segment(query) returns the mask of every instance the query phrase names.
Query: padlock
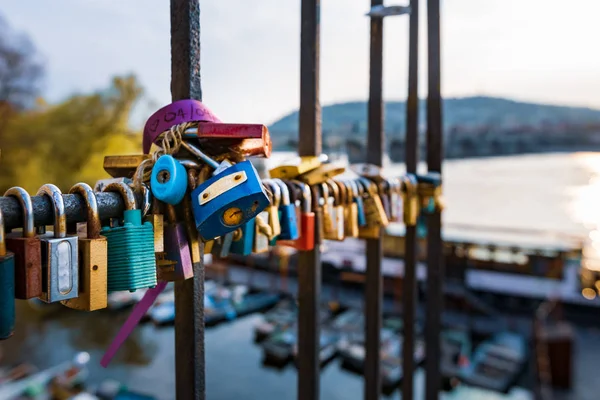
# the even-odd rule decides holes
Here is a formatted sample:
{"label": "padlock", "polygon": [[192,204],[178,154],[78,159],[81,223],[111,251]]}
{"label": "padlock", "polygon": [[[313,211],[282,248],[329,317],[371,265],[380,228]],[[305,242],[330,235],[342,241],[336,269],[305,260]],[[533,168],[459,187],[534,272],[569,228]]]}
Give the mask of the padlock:
{"label": "padlock", "polygon": [[13,335],[15,323],[15,272],[14,253],[7,251],[5,240],[4,219],[2,212],[0,208],[0,340],[7,339]]}
{"label": "padlock", "polygon": [[280,186],[275,182],[271,180],[267,179],[262,181],[271,192],[270,201],[271,199],[269,206],[267,207],[268,215],[268,223],[272,230],[273,234],[273,239],[270,245],[275,245],[274,241],[276,240],[281,233],[281,224],[280,222],[281,214],[279,209],[281,204],[281,197],[282,192]]}
{"label": "padlock", "polygon": [[14,254],[15,272],[15,298],[24,300],[34,298],[41,296],[42,290],[41,249],[41,244],[40,240],[36,235],[33,214],[33,208],[31,198],[27,191],[19,187],[12,187],[5,192],[4,196],[13,196],[18,200],[22,208],[24,221],[22,234],[15,232],[6,235],[6,248]]}
{"label": "padlock", "polygon": [[224,167],[200,152],[204,156],[203,161],[207,161],[208,165],[216,169],[216,174],[198,186],[192,193],[192,207],[198,232],[203,241],[207,241],[234,231],[238,227],[248,220],[253,218],[265,209],[269,203],[267,195],[264,191],[256,170],[250,161],[243,161],[228,167]]}
{"label": "padlock", "polygon": [[345,167],[334,163],[328,163],[324,164],[313,170],[298,176],[297,179],[312,186],[313,185],[320,184],[332,178],[345,172]]}
{"label": "padlock", "polygon": [[436,172],[428,172],[427,174],[421,175],[415,175],[418,183],[418,190],[422,209],[428,213],[431,213],[435,211],[441,211],[444,207],[444,202],[442,196],[442,186],[441,175]]}
{"label": "padlock", "polygon": [[335,216],[334,209],[334,199],[329,193],[329,186],[325,183],[321,183],[318,187],[320,191],[319,203],[322,208],[323,234],[324,234],[323,238],[328,239],[333,236],[334,226],[334,220]]}
{"label": "padlock", "polygon": [[296,213],[296,206],[290,200],[290,192],[286,184],[281,179],[274,179],[271,181],[278,185],[281,191],[281,203],[279,209],[281,212],[281,217],[280,221],[281,231],[279,235],[279,240],[295,240],[299,237],[297,216]]}
{"label": "padlock", "polygon": [[179,204],[185,195],[187,190],[188,179],[187,172],[184,166],[171,155],[165,154],[158,158],[152,169],[151,178],[151,184],[152,193],[155,197],[164,202],[173,205]]}
{"label": "padlock", "polygon": [[154,243],[154,249],[155,253],[164,253],[164,217],[161,211],[161,205],[157,198],[152,198],[150,212],[144,219],[145,222],[150,222],[153,227]]}
{"label": "padlock", "polygon": [[388,225],[389,222],[378,193],[377,185],[366,178],[359,178],[359,183],[362,184],[365,190],[363,194],[363,201],[367,223],[367,226],[359,228],[359,237],[369,239],[380,238],[382,233],[382,228]]}
{"label": "padlock", "polygon": [[280,245],[290,246],[302,251],[308,251],[314,249],[315,243],[315,214],[312,210],[312,198],[310,186],[299,181],[293,181],[293,183],[299,186],[302,191],[300,222],[300,235],[298,239],[294,241],[278,241],[277,244]]}
{"label": "padlock", "polygon": [[[192,263],[195,264],[202,262],[202,256],[200,242],[194,222],[190,196],[185,195],[182,201],[182,203],[184,218],[184,223],[188,240]],[[194,188],[195,190],[197,179],[197,172],[194,168],[187,171],[188,181],[188,187],[191,192]],[[196,164],[194,167],[200,168],[200,166]]]}
{"label": "padlock", "polygon": [[193,267],[189,245],[186,234],[184,223],[178,221],[175,209],[173,205],[167,204],[166,207],[167,222],[164,227],[165,233],[165,251],[167,259],[176,262],[171,273],[164,270],[160,269],[160,279],[167,281],[185,280],[193,277]]}
{"label": "padlock", "polygon": [[197,124],[196,132],[192,133],[185,133],[183,138],[192,139],[200,139],[203,147],[212,154],[222,154],[226,153],[244,157],[270,157],[272,150],[272,141],[267,127],[263,125],[259,124],[219,123],[204,122]]}
{"label": "padlock", "polygon": [[235,233],[237,230],[236,231],[230,232],[221,237],[216,238],[212,247],[212,254],[219,258],[225,258],[229,256],[233,244]]}
{"label": "padlock", "polygon": [[327,239],[341,241],[344,239],[344,207],[343,200],[341,191],[337,185],[333,180],[330,180],[325,183],[329,189],[331,194],[330,198],[334,201],[332,203],[333,207],[332,211],[332,229],[329,235],[330,236],[326,236]]}
{"label": "padlock", "polygon": [[395,222],[399,222],[400,218],[403,213],[402,186],[402,182],[397,178],[387,178],[386,180],[389,187],[390,211],[389,220]]}
{"label": "padlock", "polygon": [[255,229],[253,251],[255,253],[261,253],[265,252],[269,250],[269,244],[272,237],[272,230],[267,221],[269,217],[268,211],[262,211],[255,219]]}
{"label": "padlock", "polygon": [[342,194],[343,192],[344,204],[344,235],[348,237],[358,237],[358,232],[359,228],[358,221],[358,209],[356,204],[354,201],[353,190],[351,184],[347,181],[334,181],[338,186]]}
{"label": "padlock", "polygon": [[318,248],[322,247],[323,240],[325,235],[324,232],[323,202],[322,194],[319,186],[317,185],[313,186],[307,185],[311,191],[312,203],[312,211],[314,214],[314,247]]}
{"label": "padlock", "polygon": [[67,222],[64,203],[61,191],[54,184],[45,184],[37,192],[38,196],[48,196],[53,204],[54,212],[54,231],[45,233],[45,227],[39,227],[38,232],[44,234],[40,236],[42,251],[42,292],[40,299],[48,303],[57,302],[74,298],[78,296],[79,284],[78,253],[78,237],[74,235],[67,235],[66,228]]}
{"label": "padlock", "polygon": [[358,219],[357,217],[359,227],[364,227],[367,223],[365,214],[364,210],[363,197],[364,189],[362,185],[355,180],[351,180],[350,185],[352,188],[353,196],[353,200],[357,207],[357,213]]}
{"label": "padlock", "polygon": [[79,267],[79,284],[78,297],[60,302],[69,308],[86,311],[92,311],[107,308],[108,251],[106,238],[100,235],[101,225],[96,197],[92,188],[84,183],[79,183],[70,188],[69,194],[78,193],[83,197],[86,203],[87,216],[86,221],[87,233],[78,238],[79,257],[78,261]]}
{"label": "padlock", "polygon": [[254,246],[255,224],[255,217],[246,222],[240,227],[233,232],[231,249],[231,253],[245,256],[251,254],[253,251]]}
{"label": "padlock", "polygon": [[292,159],[284,161],[281,165],[270,170],[269,174],[271,178],[288,179],[294,179],[300,175],[304,174],[317,168],[322,164],[321,158],[318,156],[306,156],[302,157],[296,157]]}
{"label": "padlock", "polygon": [[123,177],[132,179],[138,167],[143,161],[151,159],[150,154],[139,154],[137,155],[133,155],[105,156],[103,166],[104,170],[113,178]]}
{"label": "padlock", "polygon": [[386,180],[382,180],[377,182],[378,190],[382,205],[388,220],[391,220],[391,201],[390,196],[391,188]]}
{"label": "padlock", "polygon": [[[197,237],[204,243],[204,254],[211,254],[213,246],[215,240],[210,240],[206,241],[201,238],[198,233],[197,229],[195,225],[195,220],[193,216],[193,211],[191,207],[191,195],[190,198],[190,210],[192,210],[190,221],[187,221],[188,225],[190,223],[194,225],[193,227]],[[190,188],[193,187],[194,189],[199,185],[203,183],[210,177],[211,173],[210,174],[211,168],[207,165],[203,165],[198,172],[197,180],[195,185],[190,186]],[[190,190],[193,191],[193,189]]]}
{"label": "padlock", "polygon": [[107,238],[108,244],[108,277],[107,282],[108,292],[119,291],[134,291],[138,289],[151,288],[157,286],[156,263],[153,226],[148,222],[142,223],[142,211],[137,209],[134,195],[129,186],[122,183],[111,183],[104,188],[103,192],[116,192],[121,195],[125,204],[125,208],[122,221],[118,221],[115,227],[106,226],[102,228],[101,234]]}
{"label": "padlock", "polygon": [[402,185],[402,199],[404,204],[403,215],[403,221],[406,226],[416,226],[419,214],[420,213],[419,206],[418,185],[417,180],[414,174],[406,174],[400,178]]}

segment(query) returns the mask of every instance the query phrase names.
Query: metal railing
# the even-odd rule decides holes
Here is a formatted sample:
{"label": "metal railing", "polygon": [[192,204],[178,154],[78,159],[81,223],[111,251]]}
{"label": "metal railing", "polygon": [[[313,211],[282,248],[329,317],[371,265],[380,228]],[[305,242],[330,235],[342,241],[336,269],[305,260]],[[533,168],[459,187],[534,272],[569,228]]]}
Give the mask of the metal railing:
{"label": "metal railing", "polygon": [[[176,399],[206,400],[204,337],[204,263],[197,263],[194,268],[194,278],[175,283],[175,365]],[[298,354],[298,399],[315,400],[319,398],[319,343],[320,331],[318,315],[321,295],[321,269],[320,250],[318,246],[313,251],[301,252],[300,259],[298,299],[299,303]],[[322,146],[321,111],[319,99],[319,62],[320,0],[302,0],[301,23],[301,83],[299,135],[299,156],[320,155]],[[171,29],[171,100],[190,99],[202,100],[200,60],[200,0],[170,0]],[[430,214],[428,222],[428,263],[426,341],[426,399],[438,399],[441,380],[439,360],[442,301],[442,284],[444,275],[441,232],[441,214],[439,210]],[[379,399],[381,383],[380,368],[380,335],[383,296],[381,265],[383,251],[381,239],[367,239],[367,270],[365,296],[366,340],[365,399]],[[440,83],[440,23],[439,0],[429,0],[427,9],[428,39],[427,160],[429,172],[441,172],[442,153],[442,121]],[[383,17],[371,16],[370,85],[367,162],[382,165],[384,136],[383,129],[382,71]],[[409,226],[406,233],[406,272],[403,291],[404,329],[402,394],[405,399],[413,398],[415,308],[417,299],[415,268],[417,245],[415,228]],[[418,0],[411,0],[407,117],[406,160],[408,172],[416,172],[418,141]],[[117,193],[97,193],[99,214],[104,218],[118,217],[124,210],[123,201]],[[22,211],[17,199],[3,196],[0,200],[6,229],[17,228],[22,220]],[[53,206],[47,197],[35,195],[32,199],[35,225],[48,225],[53,223]],[[78,195],[64,195],[66,217],[71,222],[83,222],[86,218],[84,201]],[[371,6],[381,5],[383,0],[371,0]]]}

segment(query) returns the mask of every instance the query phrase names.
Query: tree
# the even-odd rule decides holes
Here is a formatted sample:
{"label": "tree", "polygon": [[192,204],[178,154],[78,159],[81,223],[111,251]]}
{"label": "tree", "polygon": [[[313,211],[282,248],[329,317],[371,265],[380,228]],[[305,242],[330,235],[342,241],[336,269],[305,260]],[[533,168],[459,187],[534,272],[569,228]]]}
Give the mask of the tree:
{"label": "tree", "polygon": [[2,128],[6,125],[11,114],[22,110],[32,105],[39,92],[43,71],[42,61],[35,47],[27,36],[13,31],[4,19],[0,15],[0,141],[2,137]]}
{"label": "tree", "polygon": [[49,105],[40,99],[34,108],[19,112],[7,124],[2,142],[2,156],[0,180],[0,190],[5,190],[8,186],[19,185],[32,192],[45,183],[52,182],[65,191],[78,181],[86,181],[92,185],[98,179],[107,177],[102,168],[102,162],[104,154],[129,154],[138,152],[141,147],[141,134],[133,130],[128,126],[131,110],[142,94],[142,89],[134,76],[115,77],[107,89],[85,95],[75,95],[63,102],[55,105]]}

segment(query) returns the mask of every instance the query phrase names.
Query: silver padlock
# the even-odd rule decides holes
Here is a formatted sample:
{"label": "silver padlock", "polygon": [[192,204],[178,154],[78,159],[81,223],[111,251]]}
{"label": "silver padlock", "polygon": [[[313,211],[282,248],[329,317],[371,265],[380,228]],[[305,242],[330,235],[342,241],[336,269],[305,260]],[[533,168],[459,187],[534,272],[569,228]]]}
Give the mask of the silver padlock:
{"label": "silver padlock", "polygon": [[67,223],[64,203],[60,189],[52,184],[45,184],[38,190],[37,195],[48,196],[53,204],[54,210],[54,232],[46,232],[43,226],[38,228],[42,247],[42,294],[39,298],[48,304],[78,297],[78,285],[79,281],[78,266],[78,235],[67,235],[66,230]]}

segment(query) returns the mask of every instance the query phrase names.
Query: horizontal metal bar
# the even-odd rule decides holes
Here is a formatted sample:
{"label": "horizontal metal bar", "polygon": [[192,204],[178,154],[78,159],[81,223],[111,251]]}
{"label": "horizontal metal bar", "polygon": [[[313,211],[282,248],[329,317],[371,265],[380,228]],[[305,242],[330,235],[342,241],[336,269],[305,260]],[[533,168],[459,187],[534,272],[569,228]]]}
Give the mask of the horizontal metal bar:
{"label": "horizontal metal bar", "polygon": [[[97,202],[101,219],[120,217],[125,209],[125,205],[119,193],[96,193]],[[18,200],[10,196],[8,197],[0,197],[0,209],[3,213],[6,232],[23,226],[23,211]],[[54,223],[54,208],[49,196],[31,196],[34,214],[34,222],[36,226],[51,225]],[[82,196],[78,194],[63,194],[63,198],[65,206],[66,215],[68,223],[75,222],[85,222],[87,214],[86,211],[86,204]]]}

